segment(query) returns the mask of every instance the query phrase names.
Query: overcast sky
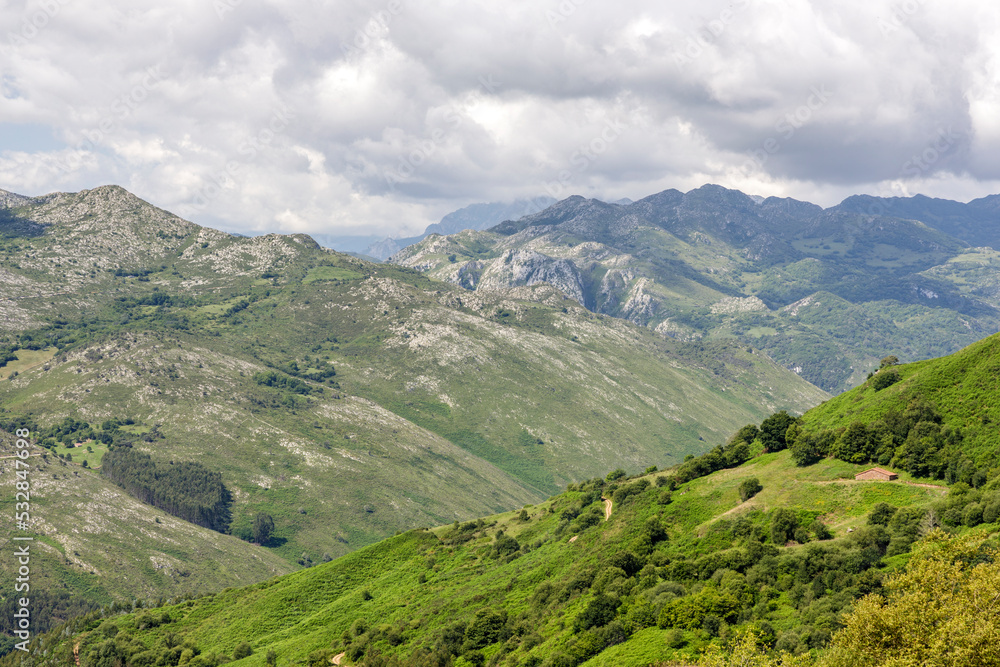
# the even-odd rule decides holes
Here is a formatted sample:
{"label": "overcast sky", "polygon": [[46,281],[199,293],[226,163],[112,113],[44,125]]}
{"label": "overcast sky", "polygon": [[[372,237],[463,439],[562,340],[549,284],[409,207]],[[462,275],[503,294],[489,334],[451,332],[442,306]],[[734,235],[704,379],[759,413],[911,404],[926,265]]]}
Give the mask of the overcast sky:
{"label": "overcast sky", "polygon": [[0,0],[0,188],[31,195],[117,184],[192,221],[248,234],[271,231],[345,235],[407,235],[467,203],[577,194],[605,199],[638,198],[669,188],[688,190],[710,182],[761,195],[791,196],[828,206],[851,194],[925,194],[964,201],[1000,191],[1000,4],[978,0],[677,1],[509,0],[505,2],[398,0],[175,0],[167,3],[136,0]]}

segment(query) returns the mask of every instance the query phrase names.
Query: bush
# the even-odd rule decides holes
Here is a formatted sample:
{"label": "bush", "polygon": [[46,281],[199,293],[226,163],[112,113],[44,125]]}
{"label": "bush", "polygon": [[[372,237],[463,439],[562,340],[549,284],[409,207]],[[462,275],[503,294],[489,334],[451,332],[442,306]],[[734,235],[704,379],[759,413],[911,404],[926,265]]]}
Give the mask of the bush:
{"label": "bush", "polygon": [[984,512],[982,506],[978,503],[971,503],[965,507],[963,514],[963,524],[968,527],[973,527],[978,525],[983,522],[983,518]]}
{"label": "bush", "polygon": [[614,481],[622,478],[627,475],[623,469],[619,468],[607,474],[606,479],[608,481]]}
{"label": "bush", "polygon": [[739,486],[739,492],[741,500],[745,502],[759,493],[763,488],[757,477],[752,477],[743,481]]}
{"label": "bush", "polygon": [[497,612],[490,609],[480,609],[473,620],[466,629],[464,637],[465,641],[463,646],[471,650],[483,648],[501,640],[502,631],[506,622],[506,614]]}
{"label": "bush", "polygon": [[795,530],[798,526],[798,519],[794,512],[785,508],[781,508],[774,511],[772,515],[771,522],[770,533],[772,541],[776,544],[785,544],[793,537]]}
{"label": "bush", "polygon": [[879,391],[892,385],[898,382],[902,379],[900,373],[894,368],[884,368],[875,374],[870,381],[871,385],[875,391]]}
{"label": "bush", "polygon": [[685,634],[682,630],[675,628],[665,634],[665,642],[668,647],[676,649],[683,647],[686,643]]}
{"label": "bush", "polygon": [[786,434],[789,427],[796,423],[796,419],[788,414],[788,412],[783,410],[773,414],[762,422],[760,428],[760,439],[767,450],[773,452],[785,449],[786,445]]}
{"label": "bush", "polygon": [[815,536],[817,540],[827,540],[832,538],[833,536],[828,527],[818,519],[816,519],[810,524],[809,529]]}
{"label": "bush", "polygon": [[239,644],[234,650],[233,655],[233,660],[239,660],[248,657],[253,654],[252,648],[248,642],[244,641]]}
{"label": "bush", "polygon": [[882,502],[876,505],[868,515],[867,525],[875,525],[888,526],[897,510],[897,508]]}
{"label": "bush", "polygon": [[605,625],[613,620],[619,603],[618,600],[610,596],[602,594],[599,594],[593,598],[585,609],[576,619],[574,625],[575,630],[579,632],[594,627],[600,627]]}

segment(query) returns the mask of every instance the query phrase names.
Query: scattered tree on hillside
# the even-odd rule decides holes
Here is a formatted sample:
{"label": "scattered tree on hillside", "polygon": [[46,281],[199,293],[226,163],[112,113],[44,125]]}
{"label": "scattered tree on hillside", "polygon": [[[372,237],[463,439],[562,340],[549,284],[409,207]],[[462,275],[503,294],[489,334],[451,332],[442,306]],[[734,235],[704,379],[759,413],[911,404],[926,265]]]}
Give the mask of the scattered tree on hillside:
{"label": "scattered tree on hillside", "polygon": [[883,358],[880,362],[879,370],[885,369],[892,366],[897,365],[901,362],[898,357],[894,355],[890,355]]}
{"label": "scattered tree on hillside", "polygon": [[796,423],[796,419],[788,414],[786,410],[783,410],[773,414],[762,422],[760,428],[760,439],[767,450],[773,452],[782,450],[786,448],[786,433],[789,427]]}
{"label": "scattered tree on hillside", "polygon": [[252,530],[253,541],[259,544],[264,545],[268,543],[274,530],[274,523],[273,519],[269,514],[263,513],[258,513],[254,518]]}
{"label": "scattered tree on hillside", "polygon": [[760,492],[763,488],[757,477],[752,477],[744,480],[739,486],[739,492],[741,500],[745,502]]}

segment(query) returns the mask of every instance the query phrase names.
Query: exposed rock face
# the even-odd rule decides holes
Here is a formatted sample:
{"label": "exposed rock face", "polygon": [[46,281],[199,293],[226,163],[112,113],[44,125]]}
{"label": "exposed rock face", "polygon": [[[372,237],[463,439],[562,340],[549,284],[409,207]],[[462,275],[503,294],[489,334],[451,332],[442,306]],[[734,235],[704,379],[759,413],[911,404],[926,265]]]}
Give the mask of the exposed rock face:
{"label": "exposed rock face", "polygon": [[531,286],[545,282],[561,290],[582,304],[586,301],[583,282],[577,268],[571,261],[564,259],[556,259],[531,250],[510,250],[505,252],[484,270],[478,284],[478,289],[502,290],[514,286]]}
{"label": "exposed rock face", "polygon": [[31,198],[4,190],[0,189],[0,208],[12,208],[26,204],[31,201]]}
{"label": "exposed rock face", "polygon": [[[974,341],[977,334],[1000,328],[1000,282],[989,267],[1000,269],[1000,256],[992,250],[969,248],[966,241],[989,237],[990,228],[1000,229],[1000,195],[964,204],[927,199],[887,200],[855,197],[828,209],[789,198],[757,197],[710,184],[685,193],[670,189],[631,203],[608,203],[575,195],[520,220],[507,220],[488,230],[426,239],[397,253],[392,260],[470,289],[499,289],[547,283],[560,289],[590,310],[648,326],[665,335],[685,340],[734,336],[753,348],[760,348],[827,390],[838,391],[864,379],[865,369],[891,349],[906,350],[912,359],[947,354]],[[954,317],[941,317],[945,310],[954,311]]]}

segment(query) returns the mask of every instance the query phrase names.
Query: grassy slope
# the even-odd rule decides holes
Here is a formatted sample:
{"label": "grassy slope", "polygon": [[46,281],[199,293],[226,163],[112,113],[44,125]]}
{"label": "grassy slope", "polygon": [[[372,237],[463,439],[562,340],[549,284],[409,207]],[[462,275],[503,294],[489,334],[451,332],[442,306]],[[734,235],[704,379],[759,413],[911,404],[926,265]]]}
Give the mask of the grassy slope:
{"label": "grassy slope", "polygon": [[[861,468],[829,460],[804,470],[796,468],[786,452],[756,458],[738,469],[721,471],[689,483],[674,493],[675,501],[665,507],[656,502],[657,488],[616,508],[610,520],[585,530],[571,543],[571,532],[560,529],[559,511],[581,495],[571,491],[529,508],[530,521],[520,522],[513,512],[487,518],[473,540],[463,545],[448,544],[453,528],[409,532],[314,568],[243,589],[234,589],[168,609],[174,622],[154,630],[136,631],[130,616],[115,621],[149,647],[156,647],[168,631],[194,641],[204,653],[230,653],[242,641],[249,641],[256,653],[243,663],[263,666],[266,649],[276,650],[280,664],[304,663],[315,650],[331,656],[346,647],[342,636],[356,620],[398,631],[403,640],[397,648],[384,639],[376,644],[383,653],[407,655],[420,646],[434,646],[432,637],[450,623],[470,621],[477,609],[502,609],[512,616],[540,609],[530,598],[544,581],[557,589],[587,568],[601,568],[612,555],[634,541],[647,517],[658,516],[669,526],[670,540],[657,547],[663,561],[725,547],[711,526],[721,519],[732,520],[747,512],[785,507],[828,520],[838,536],[863,523],[863,516],[879,501],[905,506],[922,504],[940,496],[932,489],[885,483],[859,483],[841,479]],[[487,658],[499,652],[509,664],[520,664],[528,655],[549,656],[569,646],[574,620],[594,595],[577,592],[561,605],[552,600],[520,638],[484,649]],[[624,667],[646,665],[674,654],[665,644],[667,631],[654,627],[642,630],[622,645],[613,647],[584,664]],[[507,564],[487,555],[495,533],[501,529],[532,550]],[[749,502],[741,504],[735,486],[750,474],[759,478],[765,490]],[[778,633],[797,621],[786,599],[779,597],[774,624]],[[532,649],[518,641],[534,631],[541,643]],[[688,633],[689,652],[705,645],[696,633]],[[364,601],[362,591],[368,591],[373,599]]]}
{"label": "grassy slope", "polygon": [[[63,590],[106,604],[128,592],[130,597],[145,598],[190,594],[237,583],[247,584],[292,570],[288,563],[277,555],[238,539],[196,526],[136,501],[96,473],[48,456],[43,458],[41,448],[32,448],[34,455],[28,459],[31,490],[31,525],[29,534],[13,530],[15,469],[11,458],[0,459],[0,486],[11,491],[0,496],[4,535],[28,534],[37,536],[36,548],[32,549],[31,584],[38,589]],[[13,436],[0,432],[0,458],[14,455]],[[2,579],[5,590],[12,590],[11,560],[4,563]]]}
{"label": "grassy slope", "polygon": [[993,335],[969,346],[950,356],[896,366],[903,380],[878,392],[866,383],[825,402],[805,415],[805,428],[816,429],[845,427],[855,421],[869,423],[878,419],[891,410],[902,412],[914,397],[928,397],[942,416],[945,424],[961,428],[965,438],[964,447],[977,458],[977,463],[986,463],[996,457],[1000,440],[995,425],[1000,422],[1000,407],[996,400],[996,379],[1000,373],[1000,335]]}

